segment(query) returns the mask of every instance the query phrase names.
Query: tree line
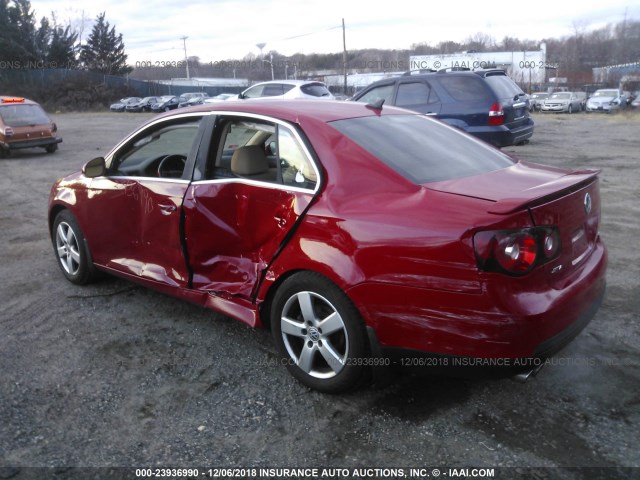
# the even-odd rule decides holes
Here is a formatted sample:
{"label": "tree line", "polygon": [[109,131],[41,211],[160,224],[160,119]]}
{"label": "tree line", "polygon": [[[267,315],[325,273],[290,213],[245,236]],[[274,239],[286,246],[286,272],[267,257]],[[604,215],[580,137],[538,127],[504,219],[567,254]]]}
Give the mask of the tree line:
{"label": "tree line", "polygon": [[[98,14],[88,38],[80,43],[80,33],[70,26],[59,24],[54,13],[50,19],[44,17],[37,22],[29,0],[0,0],[0,64],[14,68],[65,68],[85,70],[114,75],[133,73],[130,77],[147,80],[157,80],[185,76],[185,68],[180,66],[158,68],[141,65],[128,65],[123,38],[106,19],[104,13]],[[588,25],[575,23],[572,34],[562,38],[545,38],[541,40],[528,40],[506,37],[499,41],[484,33],[477,33],[460,42],[446,40],[434,45],[419,42],[401,50],[367,49],[347,52],[347,68],[364,72],[397,71],[408,68],[408,58],[413,55],[445,54],[466,51],[490,52],[495,51],[525,51],[538,50],[543,41],[547,46],[547,62],[558,65],[557,76],[569,77],[570,83],[589,83],[593,67],[640,62],[640,21],[628,19],[625,13],[620,22],[596,29],[589,29]],[[270,51],[261,58],[251,52],[241,59],[221,59],[204,63],[197,57],[188,58],[191,75],[203,77],[233,77],[257,80],[271,78],[271,62],[276,78],[292,77],[309,71],[332,70],[341,71],[343,67],[342,52],[327,54],[299,54],[285,56],[276,51]]]}
{"label": "tree line", "polygon": [[79,33],[69,25],[60,25],[54,13],[51,20],[44,16],[37,22],[29,0],[0,0],[0,66],[11,69],[52,68],[81,69],[105,74],[120,75],[129,73],[134,69],[127,65],[127,58],[122,34],[117,34],[115,28],[108,23],[105,13],[99,14],[85,43],[79,44]]}

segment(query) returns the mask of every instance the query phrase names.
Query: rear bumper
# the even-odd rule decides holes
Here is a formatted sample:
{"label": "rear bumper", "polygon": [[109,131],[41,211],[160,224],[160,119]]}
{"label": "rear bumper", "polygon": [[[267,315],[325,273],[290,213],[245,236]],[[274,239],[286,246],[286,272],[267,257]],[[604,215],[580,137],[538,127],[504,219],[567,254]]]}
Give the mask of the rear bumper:
{"label": "rear bumper", "polygon": [[467,377],[507,377],[517,375],[525,372],[534,374],[546,365],[548,359],[568,345],[591,321],[597,312],[604,298],[604,288],[601,293],[585,311],[571,324],[564,330],[539,345],[531,356],[523,357],[504,357],[490,358],[447,355],[395,347],[381,347],[373,331],[369,333],[369,340],[372,344],[371,350],[374,357],[387,359],[379,365],[389,366],[395,369],[403,369],[433,375],[441,375]]}
{"label": "rear bumper", "polygon": [[506,279],[503,284],[483,288],[483,292],[479,294],[432,290],[390,285],[363,284],[349,291],[349,295],[360,308],[367,323],[375,332],[383,350],[403,350],[430,356],[509,360],[546,357],[552,355],[571,341],[594,317],[602,301],[606,286],[607,253],[603,244],[599,243],[579,270],[571,284],[560,290],[545,286],[535,290],[519,290],[513,279]]}
{"label": "rear bumper", "polygon": [[9,143],[4,142],[0,142],[0,146],[7,150],[13,150],[30,148],[45,147],[57,144],[62,142],[62,138],[58,137],[48,137],[44,138],[31,140],[11,142]]}
{"label": "rear bumper", "polygon": [[475,127],[468,127],[467,132],[481,139],[498,147],[504,147],[518,144],[523,142],[532,137],[534,130],[534,124],[533,120],[529,118],[525,124],[511,129],[505,125],[493,127],[489,126]]}

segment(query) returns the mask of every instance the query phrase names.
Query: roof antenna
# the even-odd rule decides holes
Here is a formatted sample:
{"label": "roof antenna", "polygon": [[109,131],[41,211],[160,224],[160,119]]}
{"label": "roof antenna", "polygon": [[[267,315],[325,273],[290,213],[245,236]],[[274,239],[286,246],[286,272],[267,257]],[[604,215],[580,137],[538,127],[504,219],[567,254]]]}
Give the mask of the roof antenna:
{"label": "roof antenna", "polygon": [[385,101],[385,99],[380,99],[376,101],[371,103],[366,104],[366,107],[371,109],[378,110],[382,110],[382,107]]}

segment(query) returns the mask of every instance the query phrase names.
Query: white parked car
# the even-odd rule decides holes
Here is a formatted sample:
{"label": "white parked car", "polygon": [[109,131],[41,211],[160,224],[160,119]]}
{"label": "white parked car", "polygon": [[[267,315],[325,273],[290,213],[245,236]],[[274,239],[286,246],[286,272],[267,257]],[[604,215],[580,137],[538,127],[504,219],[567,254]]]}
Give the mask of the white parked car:
{"label": "white parked car", "polygon": [[587,101],[586,108],[586,112],[604,112],[609,113],[617,111],[626,106],[626,102],[622,97],[620,90],[616,89],[598,89]]}
{"label": "white parked car", "polygon": [[294,80],[276,80],[259,83],[248,88],[238,95],[238,99],[250,99],[268,97],[272,98],[277,97],[285,99],[295,99],[299,98],[308,99],[334,100],[335,98],[328,89],[324,83],[316,81]]}

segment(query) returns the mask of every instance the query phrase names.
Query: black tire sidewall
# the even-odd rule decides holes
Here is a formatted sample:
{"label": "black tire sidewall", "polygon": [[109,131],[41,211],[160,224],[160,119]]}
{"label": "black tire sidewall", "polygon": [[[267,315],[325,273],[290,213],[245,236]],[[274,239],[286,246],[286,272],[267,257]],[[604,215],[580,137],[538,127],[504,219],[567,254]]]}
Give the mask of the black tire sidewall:
{"label": "black tire sidewall", "polygon": [[[285,280],[278,289],[272,302],[270,315],[272,333],[277,350],[292,375],[302,383],[310,388],[327,393],[338,393],[350,390],[358,386],[365,376],[369,350],[365,325],[358,310],[343,291],[327,278],[314,272],[299,272]],[[347,333],[349,343],[348,348],[349,353],[347,363],[339,373],[330,379],[319,379],[308,374],[298,367],[292,360],[287,351],[282,338],[280,319],[285,304],[290,297],[301,291],[309,291],[320,295],[330,302],[342,317]]]}

